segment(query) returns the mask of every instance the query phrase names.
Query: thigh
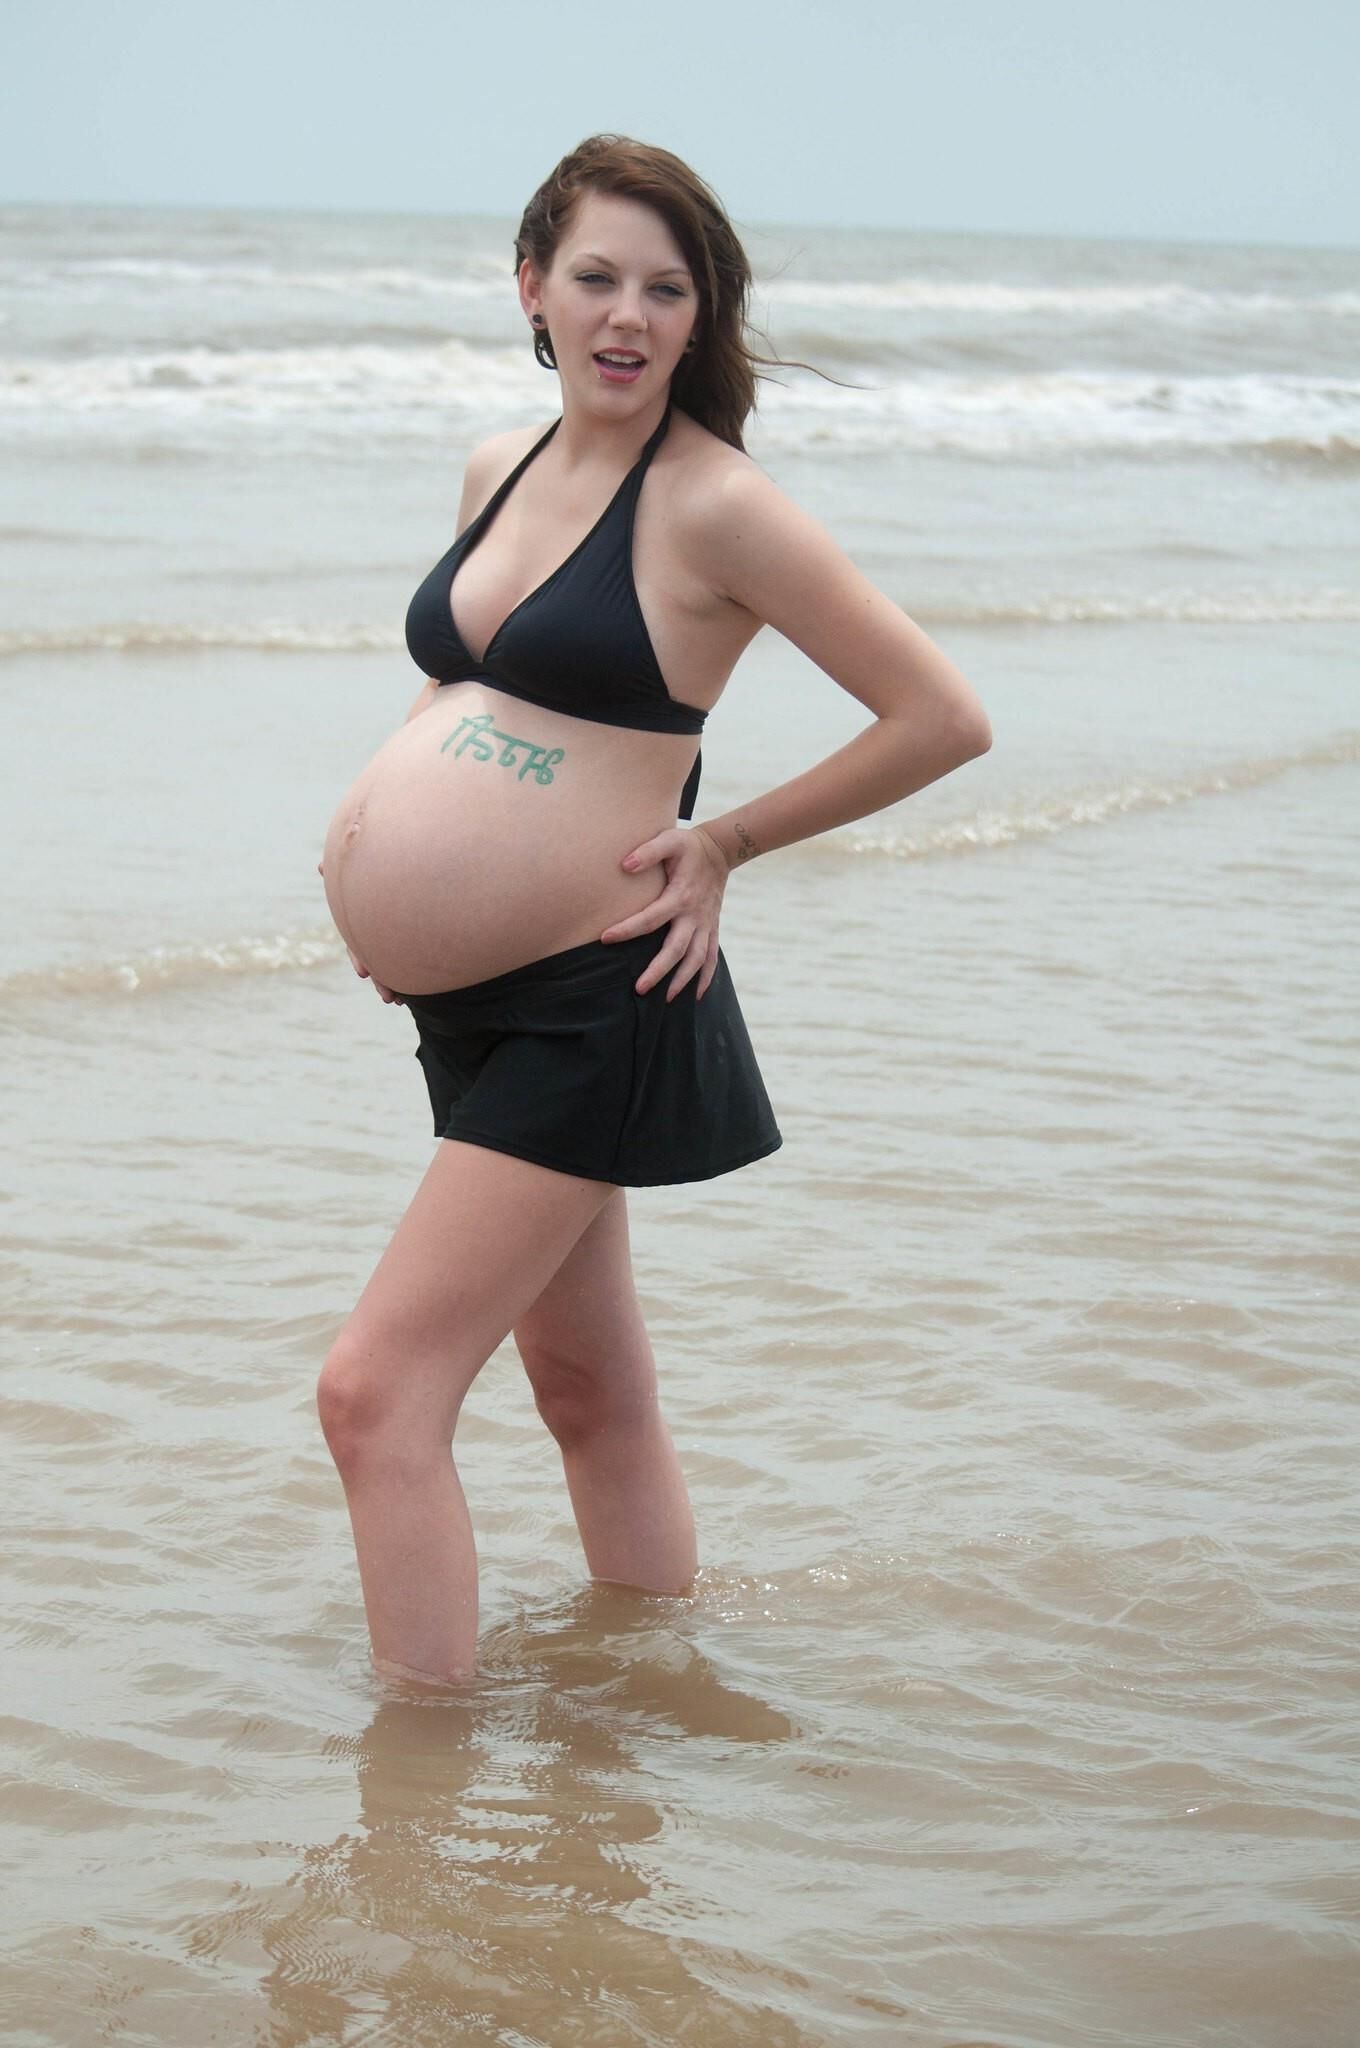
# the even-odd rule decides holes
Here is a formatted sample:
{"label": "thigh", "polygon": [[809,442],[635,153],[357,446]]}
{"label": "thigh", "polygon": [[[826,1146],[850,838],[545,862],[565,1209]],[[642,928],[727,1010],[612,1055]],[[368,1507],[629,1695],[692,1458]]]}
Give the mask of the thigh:
{"label": "thigh", "polygon": [[444,1139],[354,1311],[345,1334],[351,1369],[369,1366],[387,1376],[395,1366],[413,1399],[458,1403],[482,1363],[541,1294],[580,1237],[617,1190],[606,1183],[575,1178],[484,1147]]}

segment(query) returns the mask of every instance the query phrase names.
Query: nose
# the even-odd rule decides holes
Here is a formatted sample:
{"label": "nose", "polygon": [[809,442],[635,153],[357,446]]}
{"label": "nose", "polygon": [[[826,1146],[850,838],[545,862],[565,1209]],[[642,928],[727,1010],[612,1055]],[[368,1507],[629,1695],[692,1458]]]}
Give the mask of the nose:
{"label": "nose", "polygon": [[633,291],[622,291],[611,310],[610,319],[611,325],[632,331],[642,329],[646,323],[645,314],[640,295]]}

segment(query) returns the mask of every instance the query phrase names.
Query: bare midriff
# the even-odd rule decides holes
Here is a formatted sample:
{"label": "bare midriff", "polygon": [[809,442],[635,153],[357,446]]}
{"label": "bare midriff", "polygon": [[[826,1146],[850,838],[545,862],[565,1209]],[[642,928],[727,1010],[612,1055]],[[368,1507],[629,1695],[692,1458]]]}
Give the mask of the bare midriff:
{"label": "bare midriff", "polygon": [[331,914],[353,955],[386,987],[412,996],[465,987],[586,941],[653,902],[665,883],[659,867],[630,876],[620,866],[624,854],[676,821],[676,806],[699,742],[692,736],[620,728],[562,715],[471,680],[439,688],[432,703],[392,736],[358,777],[331,820],[324,852],[324,881]]}

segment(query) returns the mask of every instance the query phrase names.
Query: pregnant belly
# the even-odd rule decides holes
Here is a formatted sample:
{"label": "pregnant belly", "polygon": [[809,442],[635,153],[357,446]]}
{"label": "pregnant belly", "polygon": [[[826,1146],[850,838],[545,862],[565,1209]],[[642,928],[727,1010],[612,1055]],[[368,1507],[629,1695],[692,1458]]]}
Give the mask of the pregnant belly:
{"label": "pregnant belly", "polygon": [[442,688],[431,705],[392,736],[356,781],[331,821],[324,853],[325,887],[332,915],[349,948],[379,982],[402,993],[419,994],[465,986],[589,939],[656,899],[665,881],[659,868],[631,877],[618,865],[629,849],[675,821],[678,795],[696,750],[693,739],[600,726],[528,705],[475,682]]}

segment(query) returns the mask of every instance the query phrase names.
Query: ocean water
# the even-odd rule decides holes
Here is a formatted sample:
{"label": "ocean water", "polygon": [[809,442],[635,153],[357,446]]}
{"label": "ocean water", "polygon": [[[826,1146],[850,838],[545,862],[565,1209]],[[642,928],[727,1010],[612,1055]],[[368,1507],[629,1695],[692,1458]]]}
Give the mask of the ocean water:
{"label": "ocean water", "polygon": [[[457,1445],[483,1563],[482,1673],[463,1694],[412,1700],[372,1678],[346,1515],[311,1405],[316,1370],[430,1154],[409,1022],[353,980],[324,913],[314,863],[335,800],[416,691],[400,628],[410,590],[451,539],[463,457],[484,433],[555,412],[513,300],[508,223],[444,218],[0,208],[0,730],[6,762],[0,1003],[9,1126],[1,1180],[7,1441],[0,1855],[8,1882],[0,2034],[14,2048],[216,2043],[569,2048],[1346,2048],[1360,2038],[1360,1516],[1355,1505],[1357,873],[1360,868],[1360,252],[765,230],[750,235],[770,337],[840,381],[791,372],[765,389],[751,451],[935,637],[978,687],[996,728],[992,753],[893,811],[738,871],[723,938],[787,1142],[781,1154],[724,1182],[633,1197],[634,1242],[667,1408],[696,1504],[703,1568],[692,1600],[587,1585],[557,1461],[508,1348],[476,1383]],[[792,648],[762,634],[709,725],[701,816],[793,774],[856,730],[862,711]]]}

